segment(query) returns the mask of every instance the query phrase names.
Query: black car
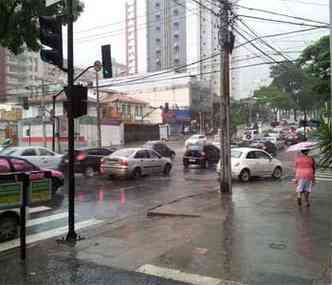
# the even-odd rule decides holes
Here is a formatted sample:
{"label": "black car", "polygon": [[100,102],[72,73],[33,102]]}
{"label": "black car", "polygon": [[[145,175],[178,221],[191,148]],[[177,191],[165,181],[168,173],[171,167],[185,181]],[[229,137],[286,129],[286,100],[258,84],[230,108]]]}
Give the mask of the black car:
{"label": "black car", "polygon": [[39,167],[33,164],[27,160],[22,158],[11,156],[0,156],[0,173],[23,172],[41,171],[46,170],[51,172],[52,186],[52,194],[56,193],[58,189],[64,185],[64,177],[63,173],[57,170],[47,169],[42,169]]}
{"label": "black car", "polygon": [[[116,148],[86,148],[84,149],[79,149],[75,150],[74,155],[75,162],[74,165],[74,169],[75,173],[79,173],[83,174],[88,177],[92,176],[96,173],[100,173],[100,160],[104,157],[109,155],[116,151]],[[60,161],[59,169],[65,172],[68,166],[68,153],[63,156],[61,163]]]}
{"label": "black car", "polygon": [[148,148],[153,150],[160,154],[161,156],[166,157],[173,159],[175,158],[176,154],[174,150],[173,150],[168,146],[164,143],[160,141],[147,141],[143,146],[144,148]]}
{"label": "black car", "polygon": [[216,146],[208,144],[209,145],[199,146],[192,146],[191,148],[187,149],[183,157],[183,164],[184,168],[186,168],[190,165],[198,165],[202,168],[206,168],[208,164],[213,164],[218,163],[218,162],[220,158],[220,152],[218,148]]}

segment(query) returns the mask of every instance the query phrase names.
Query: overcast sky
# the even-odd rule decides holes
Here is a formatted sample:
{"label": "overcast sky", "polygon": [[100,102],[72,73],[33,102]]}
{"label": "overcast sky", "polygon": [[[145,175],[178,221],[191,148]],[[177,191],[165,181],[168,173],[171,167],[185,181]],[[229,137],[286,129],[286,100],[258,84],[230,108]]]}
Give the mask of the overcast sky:
{"label": "overcast sky", "polygon": [[[75,64],[83,67],[90,65],[96,60],[101,58],[100,46],[104,44],[112,44],[112,56],[116,58],[120,63],[125,63],[125,0],[82,0],[85,4],[85,11],[74,26]],[[238,4],[249,7],[269,10],[293,16],[301,17],[324,22],[329,22],[329,13],[328,0],[240,0]],[[294,59],[298,56],[298,52],[321,36],[327,34],[328,30],[317,30],[309,32],[265,40],[277,49],[284,51],[287,56]],[[241,97],[245,97],[249,95],[253,89],[268,82],[269,74],[269,66],[261,66],[253,68],[239,69],[242,93]],[[272,23],[244,18],[242,19],[260,35],[268,35],[307,28],[306,27],[277,23]],[[137,0],[138,4],[139,55],[139,70],[144,73],[146,66],[146,49],[145,0]],[[197,46],[197,30],[194,24],[197,15],[192,0],[188,0],[188,29],[187,33],[188,41],[188,62],[194,61],[198,59]],[[236,12],[241,15],[253,15],[261,17],[287,20],[292,21],[296,20],[283,18],[266,14],[241,9]],[[236,55],[241,60],[247,55],[252,57],[260,53],[249,45],[245,48],[241,48]],[[234,66],[238,65],[242,66],[244,65],[266,61],[266,59],[254,58],[256,59],[234,63]],[[266,47],[262,47],[267,53],[273,53],[272,50]],[[277,60],[282,60],[282,58],[275,55],[271,55]],[[239,36],[238,41],[243,41]]]}

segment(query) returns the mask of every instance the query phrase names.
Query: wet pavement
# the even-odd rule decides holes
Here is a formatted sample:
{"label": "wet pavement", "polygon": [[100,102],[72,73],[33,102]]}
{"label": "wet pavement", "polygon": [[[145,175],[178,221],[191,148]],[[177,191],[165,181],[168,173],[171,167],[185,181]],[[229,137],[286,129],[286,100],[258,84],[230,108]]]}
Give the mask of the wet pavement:
{"label": "wet pavement", "polygon": [[[77,232],[86,238],[72,247],[52,239],[31,244],[28,251],[29,259],[26,266],[17,266],[18,256],[15,250],[0,254],[0,278],[4,278],[0,284],[101,284],[108,278],[113,281],[107,284],[176,284],[147,277],[146,281],[156,283],[139,283],[142,277],[133,272],[146,265],[202,276],[206,276],[220,280],[220,284],[231,284],[236,281],[240,284],[331,284],[331,221],[332,181],[326,180],[318,181],[312,196],[312,208],[298,208],[295,202],[294,186],[291,182],[291,159],[286,162],[288,168],[284,180],[274,181],[270,179],[257,179],[247,184],[234,182],[233,195],[222,195],[217,191],[218,185],[214,168],[204,170],[198,169],[183,170],[181,163],[181,144],[173,143],[178,154],[172,174],[168,177],[162,176],[147,177],[136,181],[110,180],[99,177],[88,179],[81,177],[77,179],[76,205],[78,223],[95,219],[102,223],[83,228]],[[42,232],[65,225],[67,220],[62,214],[67,208],[67,200],[61,194],[54,200],[49,211],[35,214],[34,219],[57,215],[58,219],[36,225],[30,229],[30,233]],[[156,212],[154,216],[147,216],[151,209]],[[121,278],[134,282],[120,283]],[[16,283],[5,282],[6,281],[20,281]],[[131,272],[119,270],[114,268],[120,268]],[[62,283],[56,283],[57,277]]]}

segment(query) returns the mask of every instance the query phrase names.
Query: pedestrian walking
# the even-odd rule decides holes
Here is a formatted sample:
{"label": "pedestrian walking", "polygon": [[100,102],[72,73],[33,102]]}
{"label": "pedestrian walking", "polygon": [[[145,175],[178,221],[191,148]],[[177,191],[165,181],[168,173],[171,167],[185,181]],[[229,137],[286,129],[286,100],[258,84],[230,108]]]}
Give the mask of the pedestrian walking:
{"label": "pedestrian walking", "polygon": [[316,169],[315,160],[310,156],[308,154],[310,150],[308,149],[300,150],[300,154],[296,157],[295,164],[295,179],[298,205],[301,206],[302,204],[302,196],[304,196],[307,207],[310,207],[309,197],[315,182],[315,173]]}

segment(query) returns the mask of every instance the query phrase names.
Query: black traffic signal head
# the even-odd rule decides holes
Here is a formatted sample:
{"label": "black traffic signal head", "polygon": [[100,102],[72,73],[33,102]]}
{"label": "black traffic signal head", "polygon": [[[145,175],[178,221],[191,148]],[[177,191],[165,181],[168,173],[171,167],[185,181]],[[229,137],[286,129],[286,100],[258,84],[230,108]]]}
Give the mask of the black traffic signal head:
{"label": "black traffic signal head", "polygon": [[102,51],[102,59],[103,73],[103,77],[106,78],[111,78],[113,77],[112,70],[111,50],[111,46],[109,45],[104,45],[101,47]]}
{"label": "black traffic signal head", "polygon": [[52,16],[39,16],[40,32],[40,39],[42,46],[40,53],[41,53],[41,59],[46,62],[57,66],[63,70],[63,58],[62,35],[62,21],[60,17]]}
{"label": "black traffic signal head", "polygon": [[29,102],[28,97],[23,97],[23,104],[22,102],[23,108],[24,110],[28,110],[29,108]]}
{"label": "black traffic signal head", "polygon": [[75,85],[73,86],[70,94],[68,93],[68,89],[66,86],[65,90],[68,101],[64,101],[64,109],[66,110],[67,114],[69,110],[68,105],[71,99],[72,104],[71,108],[72,107],[71,111],[73,115],[74,119],[82,116],[87,115],[88,95],[87,97],[88,89],[89,88],[79,85]]}

